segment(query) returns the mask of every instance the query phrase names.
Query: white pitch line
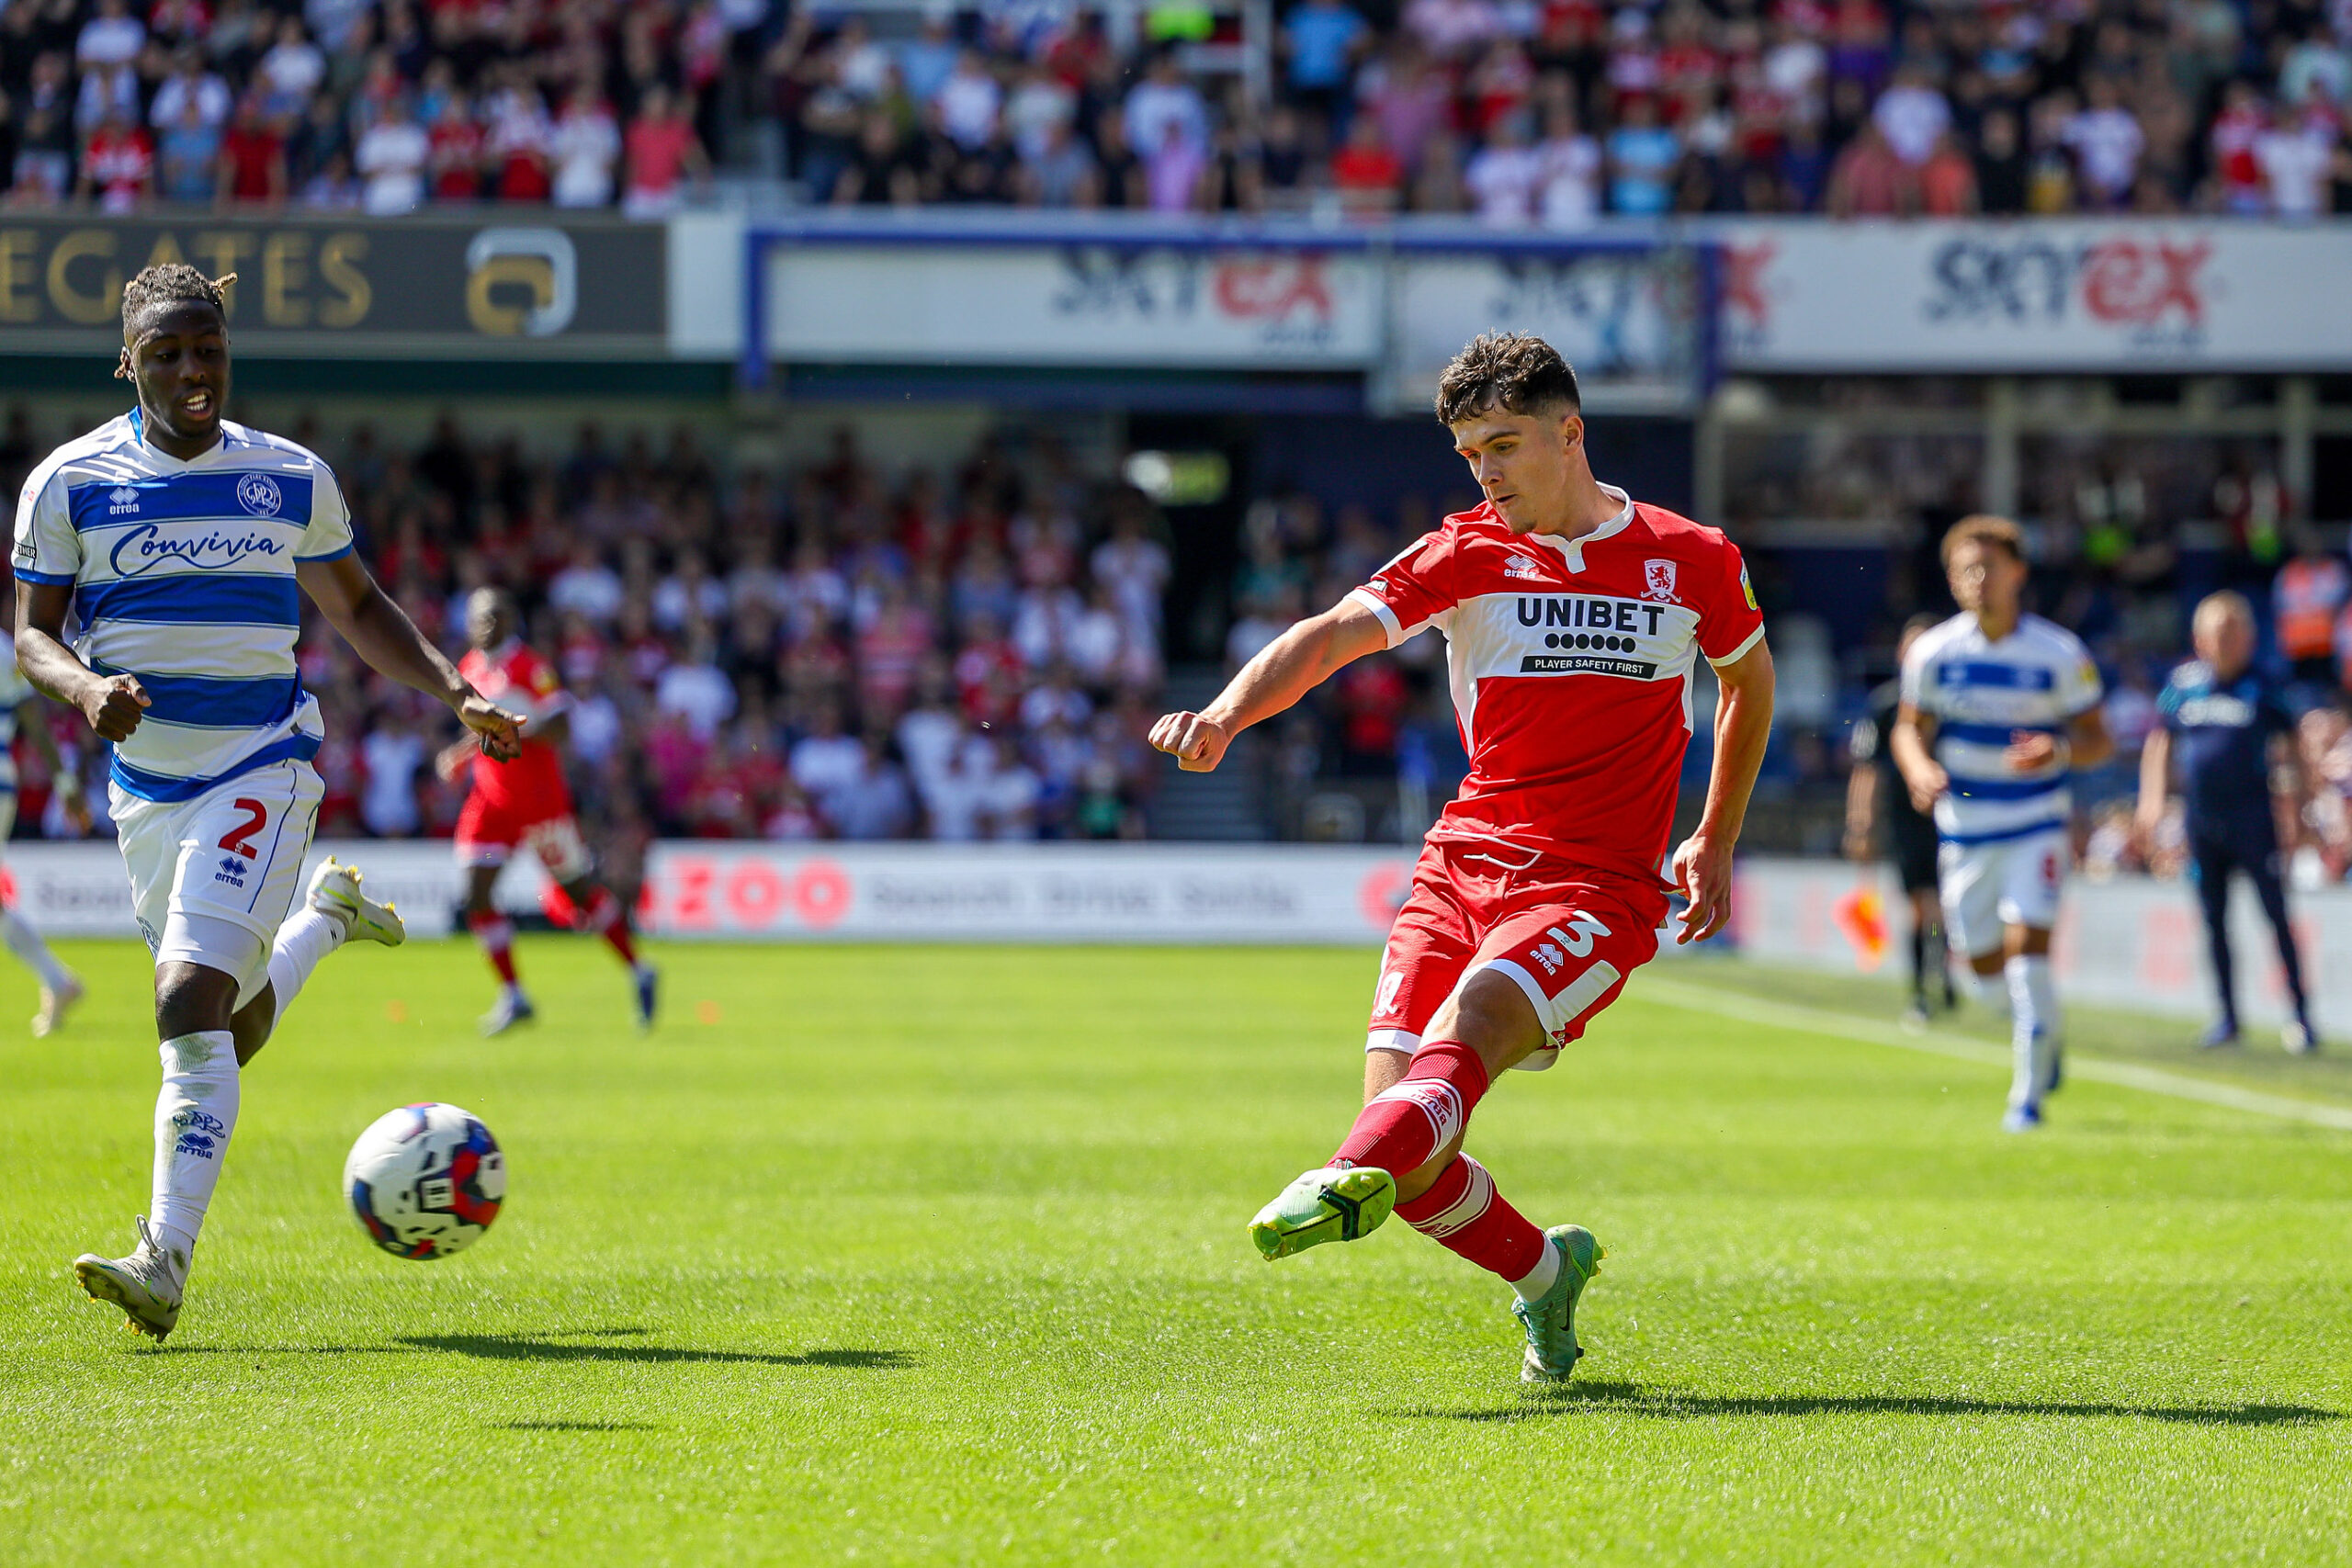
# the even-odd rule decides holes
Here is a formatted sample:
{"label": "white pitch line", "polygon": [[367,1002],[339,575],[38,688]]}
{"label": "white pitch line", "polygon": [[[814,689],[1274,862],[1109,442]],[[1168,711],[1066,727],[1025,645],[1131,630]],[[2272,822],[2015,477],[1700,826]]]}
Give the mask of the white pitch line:
{"label": "white pitch line", "polygon": [[[2007,1048],[1938,1030],[1911,1034],[1898,1027],[1826,1010],[1775,1001],[1652,977],[1640,983],[1635,999],[1653,999],[1667,1005],[1928,1054],[2008,1070],[2011,1057]],[[2352,1107],[2301,1100],[2244,1089],[2141,1065],[2083,1055],[2069,1049],[2064,1063],[2068,1076],[2256,1114],[2302,1122],[2342,1131],[2352,1131]]]}

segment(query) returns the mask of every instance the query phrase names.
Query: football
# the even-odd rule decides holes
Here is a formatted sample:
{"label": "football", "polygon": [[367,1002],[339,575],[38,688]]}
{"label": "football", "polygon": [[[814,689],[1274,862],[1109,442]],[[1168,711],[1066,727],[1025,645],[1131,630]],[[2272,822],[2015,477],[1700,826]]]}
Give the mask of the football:
{"label": "football", "polygon": [[458,1252],[479,1239],[496,1219],[505,1190],[503,1156],[484,1122],[459,1106],[425,1101],[390,1111],[366,1129],[353,1146],[344,1169],[344,1190],[357,1218],[378,1247],[404,1259],[429,1260]]}

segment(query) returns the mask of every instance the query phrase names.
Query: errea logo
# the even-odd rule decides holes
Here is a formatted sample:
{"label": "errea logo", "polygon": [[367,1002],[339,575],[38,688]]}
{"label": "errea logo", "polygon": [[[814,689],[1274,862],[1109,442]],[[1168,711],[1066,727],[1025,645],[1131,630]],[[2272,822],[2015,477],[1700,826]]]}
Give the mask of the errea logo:
{"label": "errea logo", "polygon": [[1536,561],[1527,557],[1514,554],[1510,558],[1505,566],[1503,575],[1509,579],[1521,581],[1541,581],[1544,576],[1542,569]]}
{"label": "errea logo", "polygon": [[109,515],[135,514],[140,511],[141,498],[137,491],[126,485],[119,485],[109,493]]}

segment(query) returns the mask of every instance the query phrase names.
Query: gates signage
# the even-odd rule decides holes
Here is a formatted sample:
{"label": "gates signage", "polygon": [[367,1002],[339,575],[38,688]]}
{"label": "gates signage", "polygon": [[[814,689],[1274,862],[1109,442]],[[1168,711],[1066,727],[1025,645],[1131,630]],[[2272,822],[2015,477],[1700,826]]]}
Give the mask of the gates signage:
{"label": "gates signage", "polygon": [[936,243],[779,243],[766,250],[764,345],[771,359],[819,363],[1315,368],[1359,368],[1378,350],[1378,277],[1365,255],[1312,250],[1102,243],[964,245],[944,239]]}
{"label": "gates signage", "polygon": [[54,217],[0,212],[0,353],[106,353],[119,343],[119,305],[126,280],[148,265],[184,260],[210,275],[239,274],[230,299],[232,331],[240,353],[524,358],[664,355],[667,352],[667,237],[664,226],[531,213],[489,220],[424,214],[390,220],[332,217],[233,218],[214,216]]}
{"label": "gates signage", "polygon": [[2279,370],[2339,367],[2352,358],[2352,225],[2041,220],[2006,223],[1741,222],[1712,231],[1724,243],[1720,341],[1726,367],[1736,371],[2105,372],[2183,369]]}

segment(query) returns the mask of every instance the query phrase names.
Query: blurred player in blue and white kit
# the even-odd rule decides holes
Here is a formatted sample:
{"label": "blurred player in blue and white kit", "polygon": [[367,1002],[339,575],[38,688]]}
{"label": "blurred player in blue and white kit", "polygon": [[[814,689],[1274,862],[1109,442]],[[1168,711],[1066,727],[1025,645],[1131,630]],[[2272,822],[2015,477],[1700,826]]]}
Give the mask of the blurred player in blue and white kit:
{"label": "blurred player in blue and white kit", "polygon": [[2114,750],[2101,716],[2102,682],[2083,644],[2064,628],[2021,610],[2028,572],[2020,531],[2007,519],[1980,515],[1956,523],[1942,542],[1942,558],[1961,615],[1920,635],[1905,661],[1893,750],[1915,805],[1934,814],[1939,838],[1939,885],[1949,940],[1981,979],[2005,974],[2012,1007],[2015,1066],[2005,1127],[2022,1132],[2041,1124],[2042,1100],[2060,1080],[2060,1015],[2049,953],[2064,874],[2071,860],[2071,773],[2107,761]]}
{"label": "blurred player in blue and white kit", "polygon": [[[89,830],[90,812],[81,795],[81,779],[62,763],[36,694],[11,657],[0,668],[0,842],[7,840],[13,831],[18,799],[18,779],[13,747],[20,725],[49,769],[54,790],[77,833]],[[11,907],[0,907],[0,942],[37,975],[40,986],[40,1006],[29,1026],[35,1037],[46,1037],[57,1029],[85,993],[81,981],[54,956],[40,934]]]}
{"label": "blurred player in blue and white kit", "polygon": [[[164,1080],[156,1107],[153,1202],[130,1256],[78,1258],[74,1271],[92,1297],[122,1306],[133,1328],[161,1339],[176,1325],[192,1254],[238,1116],[241,1073],[321,960],[354,935],[393,945],[405,936],[395,912],[365,897],[356,872],[328,860],[312,878],[304,908],[293,908],[323,785],[311,762],[323,735],[317,700],[302,689],[294,655],[304,593],[372,668],[447,703],[493,755],[513,755],[519,721],[480,697],[380,589],[356,556],[347,509],[331,471],[304,447],[222,418],[231,381],[224,284],[177,263],[147,268],[124,288],[119,377],[134,383],[137,407],[51,454],[26,480],[15,525],[17,660],[35,688],[78,709],[114,750],[109,795],[139,924],[155,956],[154,995]],[[73,647],[64,641],[69,611],[80,626]]]}
{"label": "blurred player in blue and white kit", "polygon": [[2175,761],[2182,777],[2187,826],[2220,1005],[2219,1020],[2202,1043],[2210,1048],[2235,1045],[2239,1036],[2233,956],[2227,927],[2229,890],[2233,873],[2248,877],[2273,931],[2293,1015],[2282,1029],[2282,1043],[2290,1054],[2306,1054],[2316,1046],[2298,952],[2289,918],[2271,780],[2275,762],[2293,780],[2298,818],[2310,792],[2295,743],[2296,718],[2279,687],[2254,667],[2256,630],[2250,604],[2237,592],[2219,592],[2199,603],[2191,626],[2197,658],[2175,671],[2157,700],[2161,720],[2143,753],[2137,826],[2143,839],[2152,839],[2164,816]]}

